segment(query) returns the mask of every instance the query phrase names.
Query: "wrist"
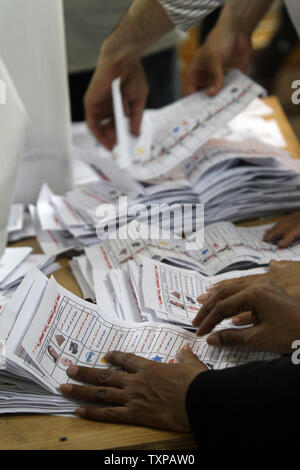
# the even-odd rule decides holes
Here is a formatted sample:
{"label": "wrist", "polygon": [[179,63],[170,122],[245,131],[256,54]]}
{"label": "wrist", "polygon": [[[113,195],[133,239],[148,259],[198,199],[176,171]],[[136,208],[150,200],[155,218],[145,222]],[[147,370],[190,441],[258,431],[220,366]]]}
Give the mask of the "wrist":
{"label": "wrist", "polygon": [[234,11],[233,7],[228,4],[227,9],[225,6],[218,20],[216,29],[224,36],[228,35],[232,37],[232,36],[236,36],[242,34],[251,38],[253,31],[252,25],[247,24],[247,21],[244,21],[244,18],[242,17]]}
{"label": "wrist", "polygon": [[110,65],[110,67],[120,71],[125,68],[131,66],[133,62],[138,62],[140,57],[137,51],[125,45],[121,48],[116,46],[114,42],[113,37],[108,37],[104,42],[101,48],[98,63],[101,61],[102,63],[104,62]]}

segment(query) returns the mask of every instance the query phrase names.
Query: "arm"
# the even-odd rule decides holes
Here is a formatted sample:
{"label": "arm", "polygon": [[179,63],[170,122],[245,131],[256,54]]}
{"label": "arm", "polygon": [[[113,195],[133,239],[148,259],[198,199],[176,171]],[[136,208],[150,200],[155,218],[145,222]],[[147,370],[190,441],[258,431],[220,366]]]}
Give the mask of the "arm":
{"label": "arm", "polygon": [[116,28],[103,44],[100,54],[97,68],[85,97],[86,120],[90,128],[98,140],[111,150],[114,146],[116,141],[115,129],[113,119],[113,109],[111,93],[111,84],[116,77],[121,76],[122,93],[125,111],[130,120],[132,134],[138,135],[148,91],[146,80],[139,60],[140,56],[149,46],[174,28],[175,24],[183,27],[190,26],[190,18],[195,23],[219,5],[223,4],[225,0],[195,0],[194,2],[183,0],[134,0],[130,8]]}
{"label": "arm", "polygon": [[228,0],[222,11],[216,26],[207,38],[204,44],[199,50],[192,63],[189,70],[187,80],[188,81],[187,88],[188,93],[194,92],[200,88],[206,88],[209,95],[213,96],[219,92],[223,85],[225,71],[232,68],[238,68],[243,71],[245,71],[249,63],[252,53],[251,36],[258,23],[272,4],[274,0]]}
{"label": "arm", "polygon": [[113,57],[114,62],[118,64],[139,58],[141,54],[155,42],[174,28],[174,24],[171,20],[166,11],[157,0],[135,0],[119,24],[103,44],[101,54],[105,57]]}
{"label": "arm", "polygon": [[113,107],[111,91],[111,85],[114,79],[120,75],[125,112],[130,119],[131,132],[138,136],[143,112],[148,93],[148,88],[145,77],[139,58],[143,51],[159,38],[173,29],[174,25],[162,6],[155,0],[135,0],[117,27],[105,41],[101,49],[97,67],[84,99],[87,123],[95,136],[101,143],[111,150],[116,142],[116,137],[113,116]]}
{"label": "arm", "polygon": [[290,356],[270,362],[258,362],[219,371],[209,371],[204,374],[199,374],[192,382],[187,392],[186,403],[187,414],[194,434],[200,449],[230,450],[233,452],[238,449],[248,450],[275,448],[286,449],[299,448],[298,435],[296,428],[299,418],[300,372],[299,367],[293,365]]}

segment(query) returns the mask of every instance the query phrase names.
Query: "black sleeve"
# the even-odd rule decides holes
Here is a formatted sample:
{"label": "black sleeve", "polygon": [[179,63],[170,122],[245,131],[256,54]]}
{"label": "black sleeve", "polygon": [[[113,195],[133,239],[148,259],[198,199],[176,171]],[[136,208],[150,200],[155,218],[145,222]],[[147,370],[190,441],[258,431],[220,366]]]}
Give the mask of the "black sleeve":
{"label": "black sleeve", "polygon": [[186,401],[187,412],[193,433],[200,449],[209,449],[236,448],[248,450],[273,447],[277,445],[281,448],[295,449],[300,450],[299,428],[300,424],[300,366],[293,365],[290,355],[277,360],[268,362],[256,362],[233,368],[216,371],[211,370],[200,374],[193,380],[187,392]]}

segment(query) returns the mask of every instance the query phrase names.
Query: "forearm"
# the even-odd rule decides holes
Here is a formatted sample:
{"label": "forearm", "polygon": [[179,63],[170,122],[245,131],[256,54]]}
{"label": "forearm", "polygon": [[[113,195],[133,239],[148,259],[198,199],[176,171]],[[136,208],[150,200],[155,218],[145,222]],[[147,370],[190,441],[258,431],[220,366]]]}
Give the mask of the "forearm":
{"label": "forearm", "polygon": [[118,64],[139,58],[142,53],[155,42],[174,28],[174,24],[158,1],[154,0],[134,0],[131,6],[117,27],[106,40],[103,45],[101,52],[104,57],[112,59]]}
{"label": "forearm", "polygon": [[228,0],[221,13],[218,23],[218,25],[224,26],[224,25],[228,26],[235,31],[251,35],[259,22],[261,20],[272,4],[274,0]]}
{"label": "forearm", "polygon": [[254,448],[287,443],[292,444],[293,439],[297,439],[297,434],[293,436],[293,425],[298,422],[299,414],[300,374],[300,368],[292,364],[291,356],[286,356],[281,359],[269,362],[258,362],[219,371],[210,371],[199,374],[189,387],[186,400],[186,407],[191,426],[200,448],[212,447],[221,448]]}

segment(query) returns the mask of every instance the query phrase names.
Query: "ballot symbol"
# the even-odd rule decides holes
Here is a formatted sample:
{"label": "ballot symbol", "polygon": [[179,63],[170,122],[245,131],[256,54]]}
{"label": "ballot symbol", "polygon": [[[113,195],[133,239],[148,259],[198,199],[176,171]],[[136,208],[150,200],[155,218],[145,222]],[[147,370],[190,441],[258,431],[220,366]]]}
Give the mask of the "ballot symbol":
{"label": "ballot symbol", "polygon": [[163,361],[163,357],[162,357],[158,355],[155,356],[151,359],[156,362],[161,363]]}

